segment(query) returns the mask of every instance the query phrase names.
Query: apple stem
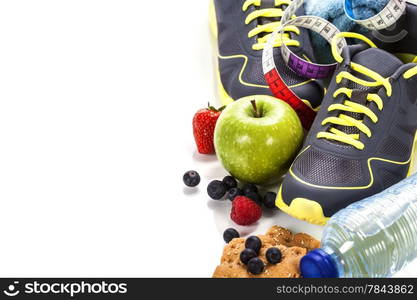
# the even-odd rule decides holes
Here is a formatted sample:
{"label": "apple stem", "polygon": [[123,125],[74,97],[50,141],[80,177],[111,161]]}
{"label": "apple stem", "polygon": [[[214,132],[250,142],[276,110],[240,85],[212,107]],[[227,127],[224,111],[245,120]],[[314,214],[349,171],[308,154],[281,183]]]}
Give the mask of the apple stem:
{"label": "apple stem", "polygon": [[256,104],[256,100],[252,100],[251,103],[252,105],[254,110],[254,114],[255,118],[260,118],[259,112]]}

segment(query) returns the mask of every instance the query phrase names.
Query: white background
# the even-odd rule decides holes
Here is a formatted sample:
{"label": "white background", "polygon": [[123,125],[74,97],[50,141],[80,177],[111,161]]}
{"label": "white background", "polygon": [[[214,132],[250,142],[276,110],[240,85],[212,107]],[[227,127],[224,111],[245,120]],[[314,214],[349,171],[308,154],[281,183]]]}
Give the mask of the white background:
{"label": "white background", "polygon": [[[194,112],[210,101],[217,105],[213,81],[212,48],[208,26],[208,0],[159,1],[99,0],[14,0],[0,2],[0,228],[1,236],[0,259],[0,276],[168,276],[183,277],[188,276],[209,277],[219,262],[223,246],[222,231],[233,224],[229,220],[230,202],[213,202],[206,197],[205,188],[210,180],[227,175],[214,156],[203,156],[196,153],[192,135],[191,121]],[[321,228],[298,221],[283,214],[267,214],[258,224],[246,229],[245,233],[263,233],[272,225],[276,224],[320,237]],[[198,190],[190,190],[183,187],[182,174],[189,169],[196,169],[204,177]]]}

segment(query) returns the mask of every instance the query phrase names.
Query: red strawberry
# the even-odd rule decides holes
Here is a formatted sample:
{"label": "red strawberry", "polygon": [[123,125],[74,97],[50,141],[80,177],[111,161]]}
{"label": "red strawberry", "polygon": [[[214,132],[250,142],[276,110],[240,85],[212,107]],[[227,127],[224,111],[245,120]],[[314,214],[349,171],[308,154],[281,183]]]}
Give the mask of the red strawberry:
{"label": "red strawberry", "polygon": [[193,131],[196,143],[199,153],[204,154],[215,154],[214,143],[214,132],[216,123],[222,111],[225,107],[217,109],[209,105],[208,108],[199,110],[195,115],[193,119]]}
{"label": "red strawberry", "polygon": [[261,218],[262,214],[262,210],[260,206],[255,202],[247,197],[243,196],[236,196],[232,203],[231,218],[236,224],[245,226],[250,225],[256,222]]}

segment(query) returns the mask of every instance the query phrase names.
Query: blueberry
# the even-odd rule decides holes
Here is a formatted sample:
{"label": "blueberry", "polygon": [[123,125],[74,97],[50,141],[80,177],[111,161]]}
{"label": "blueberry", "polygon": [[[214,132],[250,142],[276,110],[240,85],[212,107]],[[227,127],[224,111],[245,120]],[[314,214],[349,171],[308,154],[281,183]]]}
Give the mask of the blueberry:
{"label": "blueberry", "polygon": [[183,176],[183,181],[185,185],[189,187],[193,187],[197,186],[200,182],[200,175],[195,171],[187,171]]}
{"label": "blueberry", "polygon": [[277,194],[273,192],[267,192],[264,197],[263,199],[263,203],[266,208],[272,209],[276,208],[275,203],[277,196]]}
{"label": "blueberry", "polygon": [[246,196],[246,197],[252,200],[260,206],[262,206],[262,198],[258,193],[250,192],[244,195]]}
{"label": "blueberry", "polygon": [[229,190],[232,188],[236,188],[238,183],[237,182],[235,178],[231,176],[228,176],[224,177],[224,178],[222,182],[226,185],[228,191]]}
{"label": "blueberry", "polygon": [[240,260],[243,264],[247,265],[249,261],[257,256],[257,253],[252,249],[244,249],[240,254]]}
{"label": "blueberry", "polygon": [[258,275],[262,273],[264,269],[265,266],[263,262],[260,258],[256,257],[251,259],[250,260],[248,263],[248,271],[254,275]]}
{"label": "blueberry", "polygon": [[226,194],[226,190],[227,190],[226,186],[223,182],[218,180],[211,181],[207,188],[207,192],[210,197],[215,200],[220,200]]}
{"label": "blueberry", "polygon": [[276,264],[280,262],[281,262],[282,257],[282,253],[281,252],[278,248],[272,247],[273,248],[269,248],[266,253],[266,258],[268,262],[272,264]]}
{"label": "blueberry", "polygon": [[240,236],[238,232],[234,229],[232,228],[228,228],[230,229],[226,229],[223,234],[223,238],[226,243],[228,243],[235,238],[239,238]]}
{"label": "blueberry", "polygon": [[256,185],[249,183],[245,184],[242,188],[243,192],[245,196],[249,193],[251,192],[256,193],[258,193],[258,189]]}
{"label": "blueberry", "polygon": [[262,244],[261,240],[256,236],[251,236],[247,238],[245,242],[245,248],[251,249],[255,251],[258,254],[261,248]]}
{"label": "blueberry", "polygon": [[232,201],[233,201],[235,197],[242,195],[243,195],[243,191],[241,189],[237,188],[232,188],[228,191],[227,195],[227,199],[231,200]]}

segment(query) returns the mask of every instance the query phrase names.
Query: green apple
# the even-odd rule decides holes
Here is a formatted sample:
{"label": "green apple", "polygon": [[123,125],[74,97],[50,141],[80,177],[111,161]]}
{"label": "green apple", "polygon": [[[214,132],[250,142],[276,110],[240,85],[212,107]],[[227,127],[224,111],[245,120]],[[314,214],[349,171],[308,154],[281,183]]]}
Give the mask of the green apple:
{"label": "green apple", "polygon": [[270,96],[244,97],[228,105],[219,118],[215,130],[214,141],[217,156],[223,165],[233,176],[242,181],[258,184],[267,184],[275,182],[286,172],[302,144],[304,132],[300,121],[294,110],[285,102]]}

